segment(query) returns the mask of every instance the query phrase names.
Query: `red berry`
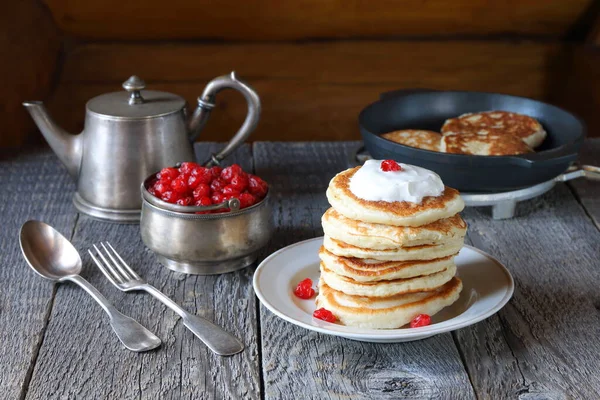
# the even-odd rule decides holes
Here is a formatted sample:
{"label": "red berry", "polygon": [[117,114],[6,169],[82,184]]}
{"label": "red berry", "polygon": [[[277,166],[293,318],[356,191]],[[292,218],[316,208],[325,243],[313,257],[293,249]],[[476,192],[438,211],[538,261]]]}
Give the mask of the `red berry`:
{"label": "red berry", "polygon": [[193,170],[192,171],[192,176],[196,176],[199,179],[200,183],[209,184],[210,184],[213,179],[213,175],[210,169],[208,169],[204,167],[198,167]]}
{"label": "red berry", "polygon": [[194,189],[193,194],[194,199],[197,200],[203,197],[207,197],[210,196],[210,191],[211,191],[210,187],[206,184],[205,183],[201,183]]}
{"label": "red berry", "polygon": [[171,180],[176,178],[179,174],[178,170],[175,168],[163,168],[160,172],[156,174],[156,176],[159,180],[164,181],[171,181]]}
{"label": "red berry", "polygon": [[194,205],[197,206],[208,206],[212,205],[212,201],[211,200],[208,196],[205,196],[195,201]]}
{"label": "red berry", "polygon": [[212,191],[215,192],[222,192],[223,188],[228,184],[224,182],[220,179],[218,178],[214,180],[213,180],[210,186]]}
{"label": "red berry", "polygon": [[238,165],[237,164],[233,164],[233,165],[226,167],[222,170],[221,175],[220,174],[221,179],[227,182],[231,182],[231,180],[235,175],[239,175],[243,172],[242,168]]}
{"label": "red berry", "polygon": [[294,294],[298,297],[302,299],[310,299],[315,293],[314,289],[312,287],[313,282],[310,278],[306,278],[299,283],[298,284],[294,290]]}
{"label": "red berry", "polygon": [[218,178],[220,175],[222,171],[222,168],[218,166],[213,166],[210,170],[212,174],[213,178]]}
{"label": "red berry", "polygon": [[147,189],[149,193],[156,197],[157,195],[156,191],[155,191],[154,187],[151,187]]}
{"label": "red berry", "polygon": [[238,198],[240,202],[240,208],[246,208],[251,206],[257,203],[257,201],[256,197],[249,193],[245,192],[244,192],[240,194]]}
{"label": "red berry", "polygon": [[185,176],[179,176],[171,182],[171,188],[176,192],[182,194],[187,192],[188,190],[187,182],[185,178]]}
{"label": "red berry", "polygon": [[240,194],[240,191],[236,190],[232,185],[226,185],[222,190],[223,195],[227,198],[227,197],[232,198],[232,197],[239,198]]}
{"label": "red berry", "polygon": [[179,168],[179,172],[181,173],[190,174],[193,170],[194,169],[200,166],[196,163],[192,162],[182,162]]}
{"label": "red berry", "polygon": [[211,199],[213,204],[220,204],[224,202],[224,197],[222,193],[218,192],[212,194]]}
{"label": "red berry", "polygon": [[174,191],[167,191],[163,193],[162,192],[161,199],[164,201],[171,203],[175,203],[179,198],[178,194]]}
{"label": "red berry", "polygon": [[431,324],[431,318],[429,315],[425,314],[418,314],[410,323],[410,327],[413,328],[421,327],[426,326]]}
{"label": "red berry", "polygon": [[188,206],[189,205],[193,202],[193,198],[188,196],[178,199],[176,202],[176,204],[184,206]]}
{"label": "red berry", "polygon": [[200,177],[196,175],[191,174],[188,179],[187,182],[188,188],[193,190],[194,189],[200,184],[202,183]]}
{"label": "red berry", "polygon": [[265,197],[268,189],[267,183],[259,177],[248,173],[248,191],[252,194],[261,199]]}
{"label": "red berry", "polygon": [[247,189],[249,180],[248,179],[247,175],[243,171],[241,174],[235,175],[231,178],[230,185],[236,189],[237,191],[241,192]]}
{"label": "red berry", "polygon": [[155,191],[157,196],[159,197],[165,192],[170,190],[170,184],[165,183],[161,181],[157,181],[153,186],[154,191]]}
{"label": "red berry", "polygon": [[313,317],[329,322],[333,323],[337,321],[337,319],[334,314],[330,311],[324,308],[320,308],[320,309],[315,310],[313,314]]}
{"label": "red berry", "polygon": [[381,162],[381,170],[385,172],[396,171],[400,171],[401,167],[396,161],[392,160],[385,160]]}

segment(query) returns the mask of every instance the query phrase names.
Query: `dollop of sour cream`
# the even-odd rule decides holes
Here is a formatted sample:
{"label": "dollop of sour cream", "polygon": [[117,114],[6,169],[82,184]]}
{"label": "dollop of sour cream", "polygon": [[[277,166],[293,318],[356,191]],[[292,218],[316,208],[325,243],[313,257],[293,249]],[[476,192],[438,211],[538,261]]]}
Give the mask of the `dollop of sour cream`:
{"label": "dollop of sour cream", "polygon": [[356,196],[362,199],[372,201],[401,202],[403,201],[420,204],[425,196],[440,196],[444,191],[445,187],[439,175],[427,169],[407,164],[398,163],[401,167],[401,171],[392,171],[384,172],[381,168],[381,160],[369,160],[351,177],[349,187],[351,192]]}

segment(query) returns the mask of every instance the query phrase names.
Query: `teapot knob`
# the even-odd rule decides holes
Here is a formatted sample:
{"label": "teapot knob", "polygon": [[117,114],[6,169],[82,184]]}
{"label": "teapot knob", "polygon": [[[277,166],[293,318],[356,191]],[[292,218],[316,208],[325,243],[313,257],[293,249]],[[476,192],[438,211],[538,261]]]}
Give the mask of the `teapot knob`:
{"label": "teapot knob", "polygon": [[129,105],[140,104],[145,102],[141,95],[140,91],[145,88],[145,83],[142,79],[135,75],[133,75],[127,80],[121,86],[130,93],[130,97],[128,101]]}

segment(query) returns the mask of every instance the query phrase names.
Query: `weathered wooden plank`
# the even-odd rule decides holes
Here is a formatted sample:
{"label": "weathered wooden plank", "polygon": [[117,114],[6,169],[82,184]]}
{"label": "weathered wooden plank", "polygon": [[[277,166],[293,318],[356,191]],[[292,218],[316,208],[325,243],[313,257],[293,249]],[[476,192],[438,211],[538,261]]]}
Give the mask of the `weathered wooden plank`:
{"label": "weathered wooden plank", "polygon": [[[121,90],[121,83],[134,72],[146,80],[148,88],[178,93],[193,106],[209,80],[232,70],[257,90],[262,102],[262,118],[251,140],[346,140],[360,138],[356,119],[363,108],[378,98],[380,93],[394,89],[416,87],[446,90],[466,90],[500,92],[551,101],[556,86],[562,88],[571,57],[569,47],[545,42],[428,41],[408,40],[404,41],[374,41],[277,44],[270,43],[256,44],[92,44],[80,46],[67,54],[61,79],[49,107],[57,121],[69,131],[80,131],[83,125],[85,105],[90,98],[103,93]],[[202,140],[223,140],[240,127],[246,112],[246,104],[241,95],[233,91],[224,91],[217,96],[217,105],[202,133]],[[573,107],[589,103],[592,92],[574,92],[567,96],[555,96],[564,106]],[[590,111],[586,117],[595,115]]]}
{"label": "weathered wooden plank", "polygon": [[562,183],[542,197],[519,204],[516,219],[498,221],[491,219],[489,209],[468,209],[463,213],[469,225],[469,237],[472,244],[496,257],[508,267],[515,278],[516,288],[514,297],[498,315],[473,326],[459,330],[455,334],[478,398],[487,399],[510,398],[569,398],[594,399],[600,392],[600,381],[597,356],[600,352],[600,342],[596,339],[600,333],[600,299],[597,288],[600,277],[600,234],[566,186]]}
{"label": "weathered wooden plank", "polygon": [[[295,326],[278,318],[261,306],[260,321],[262,344],[264,391],[266,399],[342,399],[395,399],[403,397],[418,398],[474,398],[472,389],[451,335],[444,334],[423,341],[400,344],[375,344],[358,342],[311,332]],[[330,143],[259,143],[253,146],[256,173],[268,181],[272,188],[277,232],[265,254],[297,241],[321,235],[320,217],[328,206],[325,193],[328,182],[334,174],[348,167],[348,153],[358,147],[358,142]]]}
{"label": "weathered wooden plank", "polygon": [[20,226],[30,218],[45,221],[70,238],[77,215],[71,203],[71,196],[74,186],[69,176],[56,157],[48,151],[44,151],[10,158],[4,156],[0,161],[0,218],[2,225],[0,232],[0,306],[0,390],[4,399],[15,399],[22,398],[26,392],[38,351],[44,340],[44,334],[53,300],[53,284],[37,276],[30,269],[21,255],[18,239]]}
{"label": "weathered wooden plank", "polygon": [[[324,3],[318,0],[306,0],[294,2],[267,0],[256,1],[249,4],[243,1],[228,2],[173,0],[168,5],[158,0],[147,0],[142,8],[134,3],[112,0],[77,2],[66,0],[45,0],[53,14],[57,25],[67,34],[87,38],[122,40],[127,39],[181,39],[210,38],[244,40],[277,40],[315,38],[376,37],[432,35],[540,34],[562,37],[575,26],[579,27],[583,16],[592,3],[591,0],[521,0],[517,3],[492,2],[484,0],[456,0],[450,3],[443,0],[433,0],[417,2],[409,0],[380,0],[376,1],[356,0],[350,3],[340,0]],[[105,24],[110,19],[110,30]]]}
{"label": "weathered wooden plank", "polygon": [[[580,178],[568,183],[573,189],[578,199],[585,209],[588,214],[593,220],[597,227],[600,229],[600,182]],[[587,139],[581,153],[579,162],[583,165],[591,165],[600,167],[600,139]]]}
{"label": "weathered wooden plank", "polygon": [[[138,225],[119,225],[100,222],[81,216],[74,237],[74,243],[83,255],[90,244],[105,240],[112,242],[125,259],[145,278],[188,310],[213,320],[242,339],[247,348],[240,354],[226,358],[216,356],[186,329],[175,314],[149,295],[142,293],[123,293],[114,288],[94,266],[88,255],[84,256],[84,275],[126,314],[135,318],[157,334],[163,341],[162,347],[149,353],[137,354],[125,350],[114,336],[101,309],[78,288],[68,284],[59,287],[47,332],[33,376],[28,395],[29,399],[73,398],[123,399],[128,398],[175,399],[187,398],[200,399],[225,399],[260,398],[256,316],[256,301],[251,288],[252,269],[219,276],[190,276],[169,272],[156,261],[155,257],[141,242]],[[252,160],[249,146],[244,146],[232,157],[247,169],[252,169]],[[198,158],[202,160],[222,145],[202,144],[197,147]]]}

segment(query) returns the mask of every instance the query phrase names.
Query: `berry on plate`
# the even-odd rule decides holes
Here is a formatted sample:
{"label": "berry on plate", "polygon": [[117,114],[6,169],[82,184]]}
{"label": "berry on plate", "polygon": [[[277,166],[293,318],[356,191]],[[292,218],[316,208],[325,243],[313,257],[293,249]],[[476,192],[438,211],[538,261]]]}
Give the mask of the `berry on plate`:
{"label": "berry on plate", "polygon": [[431,317],[427,314],[418,314],[410,323],[410,327],[413,328],[421,327],[426,326],[431,324]]}
{"label": "berry on plate", "polygon": [[313,317],[329,322],[333,323],[337,321],[337,319],[334,314],[330,311],[324,308],[320,308],[320,309],[315,310],[313,314]]}
{"label": "berry on plate", "polygon": [[315,292],[315,291],[312,287],[313,282],[310,278],[306,278],[299,283],[298,284],[294,290],[294,294],[298,297],[302,299],[309,299],[314,296]]}

